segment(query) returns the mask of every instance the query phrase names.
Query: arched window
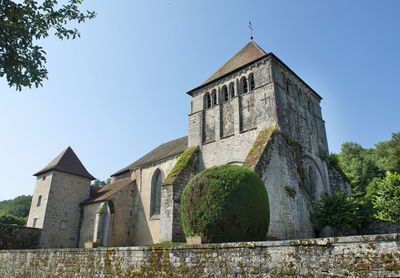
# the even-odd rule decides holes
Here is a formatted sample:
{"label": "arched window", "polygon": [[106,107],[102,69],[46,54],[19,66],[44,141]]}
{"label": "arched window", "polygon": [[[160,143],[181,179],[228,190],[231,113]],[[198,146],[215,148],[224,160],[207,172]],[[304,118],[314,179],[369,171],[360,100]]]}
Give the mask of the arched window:
{"label": "arched window", "polygon": [[229,84],[229,87],[230,97],[233,98],[235,97],[235,93],[234,84],[233,82]]}
{"label": "arched window", "polygon": [[217,97],[215,88],[212,92],[211,96],[213,105],[216,105],[217,103]]}
{"label": "arched window", "polygon": [[241,93],[244,94],[248,92],[248,87],[246,77],[243,77],[240,79],[240,83]]}
{"label": "arched window", "polygon": [[164,178],[162,173],[160,169],[157,169],[153,174],[151,190],[151,199],[150,212],[150,216],[156,215],[160,215],[161,199],[161,189]]}
{"label": "arched window", "polygon": [[224,102],[228,101],[229,100],[229,96],[227,87],[225,86],[223,86],[222,89],[222,95]]}
{"label": "arched window", "polygon": [[249,79],[250,91],[255,89],[254,75],[252,72],[249,76]]}
{"label": "arched window", "polygon": [[210,93],[207,92],[205,95],[205,108],[211,108],[212,103]]}

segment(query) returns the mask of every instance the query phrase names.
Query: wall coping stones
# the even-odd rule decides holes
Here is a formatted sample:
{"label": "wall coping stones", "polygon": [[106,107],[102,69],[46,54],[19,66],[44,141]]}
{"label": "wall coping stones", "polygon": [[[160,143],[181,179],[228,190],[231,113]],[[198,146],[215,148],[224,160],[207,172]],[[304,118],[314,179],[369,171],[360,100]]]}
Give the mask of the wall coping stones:
{"label": "wall coping stones", "polygon": [[274,241],[189,245],[119,247],[115,248],[80,249],[76,248],[66,249],[4,250],[0,250],[0,276],[15,277],[153,277],[263,277],[327,277],[387,277],[400,276],[400,233],[372,235]]}

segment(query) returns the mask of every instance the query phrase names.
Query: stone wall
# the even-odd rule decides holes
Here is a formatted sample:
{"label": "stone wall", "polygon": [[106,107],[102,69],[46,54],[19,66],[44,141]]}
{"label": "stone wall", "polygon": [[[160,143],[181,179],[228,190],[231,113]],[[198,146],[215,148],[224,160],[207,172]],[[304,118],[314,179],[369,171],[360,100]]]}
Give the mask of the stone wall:
{"label": "stone wall", "polygon": [[132,247],[97,249],[58,249],[36,250],[0,250],[0,277],[7,277],[350,277],[394,277],[400,275],[400,249],[399,244],[400,234],[387,234],[386,235],[360,236],[323,239],[236,243],[176,246]]}
{"label": "stone wall", "polygon": [[171,241],[180,242],[185,241],[185,238],[181,222],[181,199],[182,193],[185,187],[190,180],[197,173],[198,167],[198,147],[191,147],[184,152],[181,156],[165,181],[162,187],[161,209],[160,232],[160,242],[167,241]]}
{"label": "stone wall", "polygon": [[135,170],[134,174],[136,178],[137,188],[137,192],[133,211],[135,219],[132,223],[134,231],[134,244],[137,245],[159,243],[160,227],[160,215],[151,215],[150,205],[151,207],[151,193],[153,177],[157,170],[161,171],[165,179],[175,165],[180,155],[176,155],[154,163],[147,165]]}
{"label": "stone wall", "polygon": [[[90,188],[90,179],[59,171],[51,171],[51,183],[45,213],[43,214],[44,218],[43,223],[41,239],[41,248],[70,248],[77,247],[78,243],[80,226],[81,208],[79,204],[83,201],[89,198]],[[36,191],[34,195],[37,195]]]}
{"label": "stone wall", "polygon": [[19,226],[0,224],[0,249],[35,249],[40,247],[40,241],[41,229]]}

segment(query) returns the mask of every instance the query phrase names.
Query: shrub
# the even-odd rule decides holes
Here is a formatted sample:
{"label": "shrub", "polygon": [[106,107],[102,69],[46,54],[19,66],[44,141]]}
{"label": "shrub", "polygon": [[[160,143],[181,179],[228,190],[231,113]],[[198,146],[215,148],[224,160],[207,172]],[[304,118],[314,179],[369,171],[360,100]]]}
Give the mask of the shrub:
{"label": "shrub", "polygon": [[358,214],[358,209],[357,205],[344,189],[341,191],[335,191],[330,194],[325,193],[325,192],[321,194],[321,199],[317,202],[317,206],[316,210],[312,213],[311,218],[312,223],[316,226],[317,229],[321,229],[327,226],[331,226],[336,228],[340,236],[345,228],[360,229],[360,217]]}
{"label": "shrub", "polygon": [[267,192],[264,184],[260,177],[253,171],[245,167],[233,165],[224,165],[210,168],[198,174],[192,178],[183,191],[181,202],[181,206],[182,226],[186,236],[195,233],[199,233],[203,232],[206,242],[229,242],[265,240],[268,231],[269,223],[269,205]]}

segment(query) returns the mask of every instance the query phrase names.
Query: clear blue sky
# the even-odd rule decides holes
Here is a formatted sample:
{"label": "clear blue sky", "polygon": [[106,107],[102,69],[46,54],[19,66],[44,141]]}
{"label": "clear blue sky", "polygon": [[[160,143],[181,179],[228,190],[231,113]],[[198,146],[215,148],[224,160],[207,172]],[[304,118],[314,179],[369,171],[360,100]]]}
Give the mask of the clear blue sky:
{"label": "clear blue sky", "polygon": [[376,142],[390,139],[391,133],[400,131],[400,96],[398,87],[400,54],[400,1],[347,1],[292,1],[288,0],[278,1],[156,1],[86,0],[84,8],[97,11],[96,19],[78,26],[83,36],[78,40],[62,41],[52,38],[39,42],[47,51],[49,78],[40,89],[26,89],[21,92],[7,86],[5,79],[0,79],[0,163],[1,183],[0,200],[13,198],[19,195],[33,193],[35,182],[33,174],[44,167],[67,146],[71,146],[91,174],[103,180],[116,171],[128,165],[161,143],[187,135],[190,98],[186,92],[202,83],[249,41],[248,20],[253,22],[255,42],[266,51],[274,53],[316,91],[323,97],[322,110],[326,125],[330,152],[339,152],[341,144],[346,141],[358,142],[364,147],[373,147]]}

